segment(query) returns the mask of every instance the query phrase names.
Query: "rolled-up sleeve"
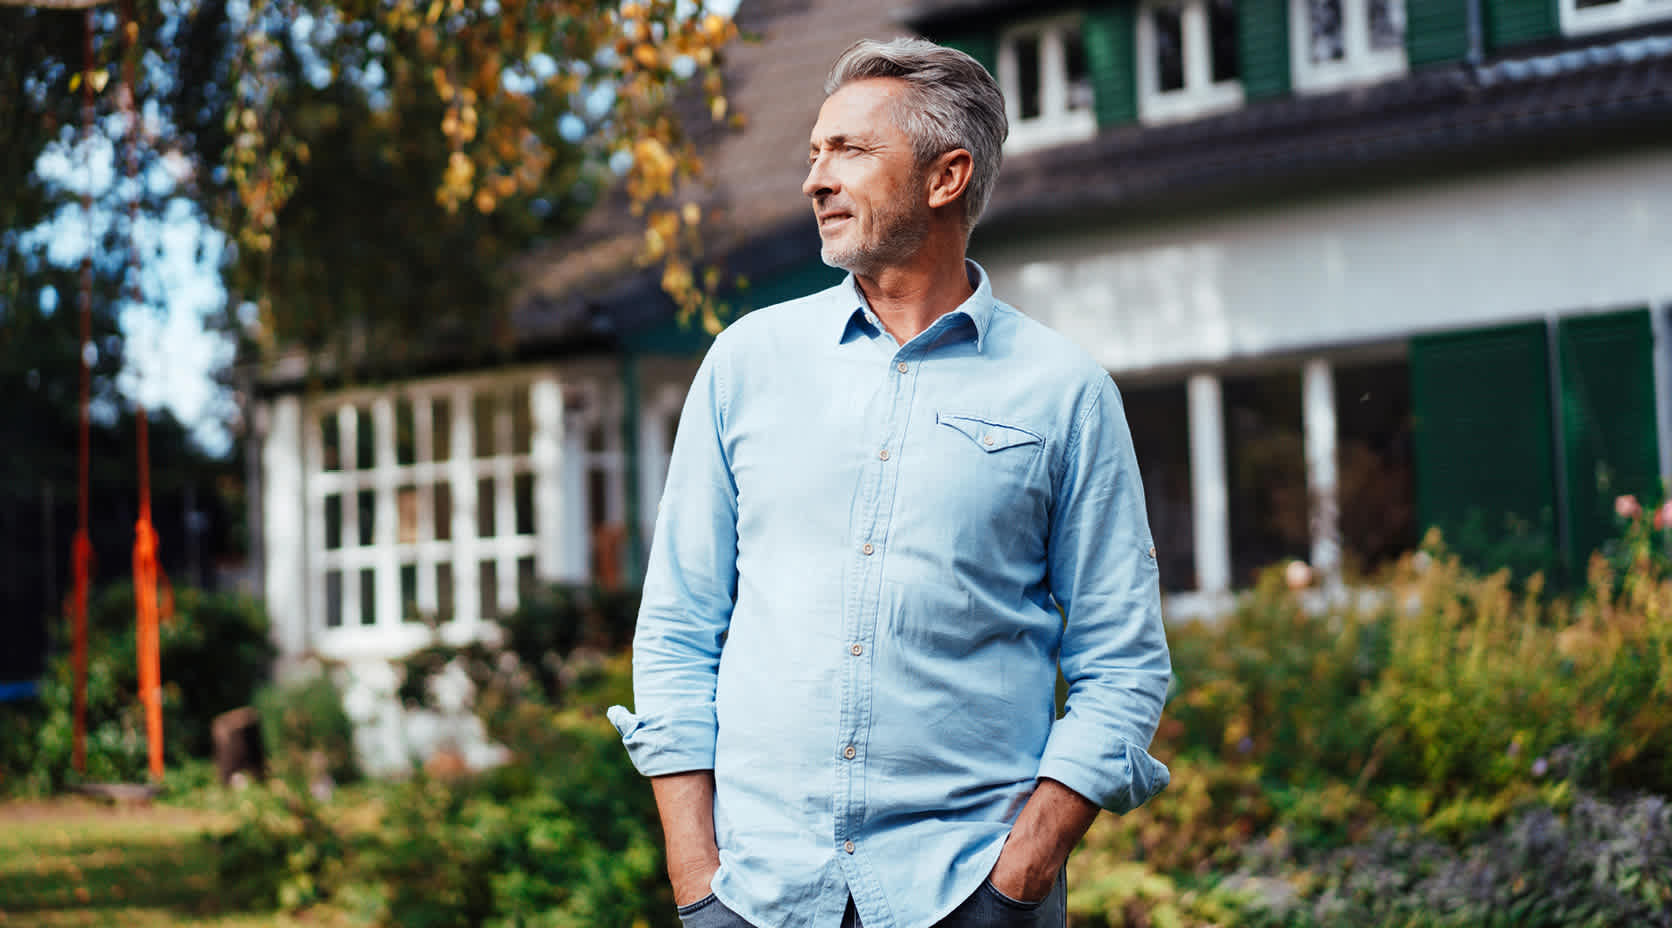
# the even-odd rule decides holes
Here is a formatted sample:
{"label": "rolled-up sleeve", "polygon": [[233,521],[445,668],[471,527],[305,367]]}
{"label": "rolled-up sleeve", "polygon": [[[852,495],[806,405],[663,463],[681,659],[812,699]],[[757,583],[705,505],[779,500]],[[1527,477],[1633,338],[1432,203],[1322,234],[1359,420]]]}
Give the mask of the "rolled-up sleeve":
{"label": "rolled-up sleeve", "polygon": [[1060,667],[1069,686],[1065,714],[1052,728],[1038,774],[1056,781],[1117,814],[1133,809],[1163,789],[1169,781],[1168,769],[1147,752],[1156,729],[1172,674],[1161,614],[1157,563],[1145,512],[1143,491],[1128,428],[1114,383],[1103,377],[1066,446],[1054,504],[1048,554],[1050,590],[1066,615]]}
{"label": "rolled-up sleeve", "polygon": [[638,770],[647,777],[713,768],[717,725],[714,704],[719,660],[736,593],[737,494],[726,452],[724,429],[726,400],[722,336],[703,361],[686,399],[678,427],[656,524],[633,646],[635,712],[618,705],[607,710]]}

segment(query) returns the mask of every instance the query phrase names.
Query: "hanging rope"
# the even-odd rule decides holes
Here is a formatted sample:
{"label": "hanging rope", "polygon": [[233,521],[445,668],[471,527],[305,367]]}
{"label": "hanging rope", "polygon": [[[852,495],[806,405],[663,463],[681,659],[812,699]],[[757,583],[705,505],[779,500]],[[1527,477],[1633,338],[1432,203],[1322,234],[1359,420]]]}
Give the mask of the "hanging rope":
{"label": "hanging rope", "polygon": [[[80,284],[80,379],[78,489],[78,526],[72,549],[74,586],[71,604],[72,621],[73,719],[72,763],[78,774],[86,771],[87,620],[88,598],[93,553],[89,535],[90,429],[90,370],[92,282],[92,244],[96,239],[90,228],[87,251],[82,258]],[[93,86],[93,11],[89,8],[84,15],[82,94],[82,143],[86,154],[91,139],[94,115]],[[91,169],[82,197],[82,207],[91,227],[92,206]]]}
{"label": "hanging rope", "polygon": [[[139,509],[133,553],[139,693],[145,715],[150,775],[155,782],[163,778],[162,686],[160,664],[158,537],[152,523],[147,410],[143,398],[137,402],[137,445],[139,488]],[[125,43],[119,100],[127,120],[126,146],[126,176],[129,183],[128,221],[129,225],[128,297],[133,307],[142,304],[138,234],[140,116],[136,102],[137,84],[135,77],[138,26],[131,0],[120,0],[121,30]]]}

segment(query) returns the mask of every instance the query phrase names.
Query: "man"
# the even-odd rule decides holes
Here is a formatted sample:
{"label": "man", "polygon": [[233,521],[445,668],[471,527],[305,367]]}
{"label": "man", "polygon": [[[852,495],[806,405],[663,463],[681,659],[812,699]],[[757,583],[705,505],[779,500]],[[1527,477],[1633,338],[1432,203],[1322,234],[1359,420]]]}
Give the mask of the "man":
{"label": "man", "polygon": [[[634,650],[636,712],[610,710],[638,769],[651,778],[664,828],[675,901],[690,928],[904,928],[1063,925],[1065,860],[1101,807],[1124,813],[1164,787],[1168,771],[1146,753],[1170,678],[1156,570],[1135,461],[1119,398],[1106,372],[1069,342],[993,298],[986,274],[963,254],[993,184],[1007,127],[998,86],[973,58],[920,40],[856,43],[835,63],[811,142],[807,182],[827,262],[853,273],[838,287],[743,317],[718,338],[698,371],[680,421],[645,585]],[[1065,716],[1055,718],[1058,664],[1069,685]]]}

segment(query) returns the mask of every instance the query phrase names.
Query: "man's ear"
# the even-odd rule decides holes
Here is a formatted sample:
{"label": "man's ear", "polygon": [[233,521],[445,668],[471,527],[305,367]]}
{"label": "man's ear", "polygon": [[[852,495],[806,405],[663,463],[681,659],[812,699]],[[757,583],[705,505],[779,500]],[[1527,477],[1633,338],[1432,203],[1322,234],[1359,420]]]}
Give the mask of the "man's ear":
{"label": "man's ear", "polygon": [[973,176],[973,159],[969,151],[959,148],[942,155],[935,160],[927,173],[928,191],[928,207],[935,209],[951,204],[964,194]]}

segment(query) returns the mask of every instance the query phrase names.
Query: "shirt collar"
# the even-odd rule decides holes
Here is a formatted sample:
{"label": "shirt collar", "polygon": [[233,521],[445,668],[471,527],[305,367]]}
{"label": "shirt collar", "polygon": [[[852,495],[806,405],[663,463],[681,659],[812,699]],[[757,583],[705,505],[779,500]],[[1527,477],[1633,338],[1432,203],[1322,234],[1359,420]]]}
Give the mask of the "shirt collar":
{"label": "shirt collar", "polygon": [[[995,312],[995,302],[990,281],[984,269],[973,260],[965,259],[965,268],[974,291],[964,302],[931,325],[931,329],[943,325],[942,321],[948,317],[961,315],[968,319],[975,329],[976,351],[981,351]],[[854,275],[849,273],[837,290],[843,311],[839,315],[840,324],[836,334],[839,341],[845,341],[856,325],[866,325],[881,333],[883,327],[871,311]]]}

